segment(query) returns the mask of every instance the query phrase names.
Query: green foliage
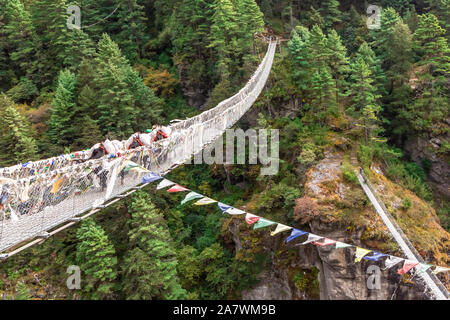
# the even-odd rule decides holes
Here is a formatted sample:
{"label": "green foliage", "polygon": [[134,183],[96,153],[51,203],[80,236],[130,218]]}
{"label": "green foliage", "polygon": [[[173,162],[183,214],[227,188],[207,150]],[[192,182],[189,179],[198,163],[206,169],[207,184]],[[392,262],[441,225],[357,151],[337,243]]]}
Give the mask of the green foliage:
{"label": "green foliage", "polygon": [[91,295],[95,299],[100,299],[110,297],[113,291],[113,282],[117,277],[117,260],[116,253],[114,248],[101,226],[97,224],[91,219],[85,219],[77,232],[77,238],[79,242],[77,246],[76,257],[77,263],[82,271],[83,286],[83,290]]}
{"label": "green foliage", "polygon": [[58,79],[58,83],[52,103],[52,114],[48,129],[48,133],[53,143],[61,147],[69,145],[73,142],[74,134],[75,134],[74,119],[76,115],[75,98],[76,75],[68,70],[64,70],[60,72]]}
{"label": "green foliage", "polygon": [[182,299],[187,292],[180,286],[177,273],[177,263],[174,250],[171,244],[170,235],[161,212],[157,209],[151,201],[149,196],[143,192],[138,192],[131,199],[129,203],[129,212],[133,215],[130,223],[131,227],[129,233],[130,248],[126,255],[123,267],[124,276],[123,283],[123,289],[127,299]]}
{"label": "green foliage", "polygon": [[31,127],[27,120],[23,115],[19,113],[13,101],[4,94],[0,94],[0,147],[2,151],[0,155],[0,165],[3,166],[13,165],[19,163],[24,163],[37,158],[37,148],[35,140],[32,133]]}
{"label": "green foliage", "polygon": [[408,210],[412,205],[412,203],[410,199],[408,198],[404,198],[402,201],[402,207],[404,210]]}
{"label": "green foliage", "polygon": [[356,175],[355,170],[349,163],[345,163],[341,166],[341,170],[344,180],[351,183],[358,184],[358,179]]}

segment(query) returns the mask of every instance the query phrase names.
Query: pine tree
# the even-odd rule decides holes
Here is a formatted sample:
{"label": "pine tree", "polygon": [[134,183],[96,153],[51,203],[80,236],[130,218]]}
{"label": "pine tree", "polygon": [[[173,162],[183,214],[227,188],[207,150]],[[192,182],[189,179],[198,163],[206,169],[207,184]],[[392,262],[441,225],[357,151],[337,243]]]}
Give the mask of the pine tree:
{"label": "pine tree", "polygon": [[442,36],[445,34],[445,30],[441,27],[437,18],[432,14],[428,13],[419,16],[418,27],[414,35],[415,47],[421,57],[421,64],[425,65],[430,64],[432,71],[430,72],[439,72],[445,75],[450,72],[450,61],[447,40]]}
{"label": "pine tree", "polygon": [[237,10],[238,16],[238,25],[243,26],[240,30],[240,34],[239,36],[241,49],[245,52],[252,43],[254,48],[254,34],[257,32],[262,32],[264,24],[263,15],[257,3],[253,0],[238,0]]}
{"label": "pine tree", "polygon": [[91,219],[87,219],[82,222],[81,226],[77,231],[77,237],[78,241],[76,255],[76,261],[83,273],[83,289],[88,293],[92,293],[92,298],[101,299],[112,295],[113,281],[117,278],[117,259],[114,247],[102,228]]}
{"label": "pine tree", "polygon": [[137,0],[125,0],[127,1],[122,1],[117,14],[118,22],[121,26],[120,33],[114,38],[129,61],[135,62],[143,57],[143,45],[149,40],[146,22],[147,18],[146,18],[143,6],[139,4]]}
{"label": "pine tree", "polygon": [[26,118],[18,112],[14,103],[11,99],[4,94],[0,94],[0,147],[2,151],[0,154],[0,166],[14,165],[14,164],[27,162],[31,160],[36,160],[37,156],[37,149],[36,142],[32,134],[31,127]]}
{"label": "pine tree", "polygon": [[239,19],[232,1],[228,0],[215,0],[213,5],[214,11],[212,19],[213,23],[210,30],[211,44],[207,47],[213,47],[216,51],[219,57],[218,66],[219,74],[221,75],[222,79],[230,76],[230,65],[233,61],[232,57],[239,52],[238,45],[238,41],[239,27],[238,23]]}
{"label": "pine tree", "polygon": [[356,53],[356,59],[360,58],[367,63],[370,69],[372,74],[372,78],[377,89],[377,95],[382,96],[387,95],[387,92],[385,88],[387,80],[386,75],[384,71],[381,66],[381,62],[379,58],[375,54],[367,42],[363,42],[359,48]]}
{"label": "pine tree", "polygon": [[341,18],[342,14],[340,10],[339,9],[339,1],[337,0],[322,0],[320,6],[319,11],[322,16],[324,20],[324,27],[328,29],[332,29],[335,24],[342,21]]}
{"label": "pine tree", "polygon": [[351,81],[349,95],[353,103],[348,111],[354,115],[359,119],[359,123],[364,132],[365,144],[372,143],[372,137],[378,126],[379,121],[377,115],[381,111],[381,107],[377,101],[380,97],[380,96],[376,94],[376,88],[373,84],[372,73],[369,66],[361,55],[351,63]]}
{"label": "pine tree", "polygon": [[449,117],[448,98],[448,79],[450,72],[450,51],[448,47],[447,40],[442,36],[446,33],[440,26],[437,18],[430,13],[419,16],[418,26],[414,35],[415,44],[418,52],[421,56],[419,63],[421,71],[416,73],[418,77],[415,91],[416,95],[414,101],[406,106],[404,109],[400,110],[401,118],[406,120],[416,132],[439,134],[446,130],[441,121]]}
{"label": "pine tree", "polygon": [[33,78],[33,74],[36,70],[36,65],[35,61],[39,44],[37,40],[30,13],[25,8],[20,0],[7,0],[4,7],[4,18],[6,23],[2,32],[5,36],[6,45],[6,49],[9,53],[9,57],[12,63],[12,68],[16,74],[17,78],[28,76],[30,80]]}
{"label": "pine tree", "polygon": [[128,299],[182,299],[186,293],[180,286],[177,274],[177,263],[174,250],[171,244],[170,234],[161,212],[155,208],[151,201],[150,197],[145,192],[138,192],[132,197],[128,207],[132,216],[131,225],[131,229],[129,232],[130,249],[126,255],[123,270],[124,274],[123,285],[123,289]]}
{"label": "pine tree", "polygon": [[58,79],[58,83],[52,103],[52,113],[49,124],[48,130],[48,134],[53,143],[61,147],[68,146],[73,142],[75,133],[74,120],[76,114],[75,97],[76,75],[68,70],[62,70],[59,75]]}
{"label": "pine tree", "polygon": [[310,33],[308,29],[301,26],[297,26],[295,30],[292,32],[290,41],[288,43],[289,50],[293,66],[292,76],[295,84],[302,90],[306,90],[309,88],[311,76],[311,67],[309,63],[310,58],[309,49],[309,41]]}
{"label": "pine tree", "polygon": [[347,51],[342,42],[340,37],[334,29],[328,35],[327,43],[327,47],[329,51],[329,58],[328,63],[330,67],[332,76],[335,82],[336,92],[336,102],[339,103],[339,95],[344,95],[346,88],[347,84],[345,78],[350,69],[349,66],[349,60],[347,56]]}
{"label": "pine tree", "polygon": [[158,116],[161,110],[160,107],[161,101],[156,98],[152,90],[144,85],[142,78],[131,67],[126,59],[122,55],[118,46],[108,35],[104,34],[98,45],[98,53],[95,59],[96,67],[94,82],[98,89],[98,110],[100,114],[98,118],[98,123],[104,134],[110,133],[116,138],[126,138],[136,131],[146,129],[153,123],[158,122]]}
{"label": "pine tree", "polygon": [[72,30],[67,29],[67,22],[69,15],[66,10],[68,6],[65,0],[36,0],[31,7],[32,19],[39,40],[43,45],[43,49],[39,57],[39,82],[45,86],[49,84],[64,66],[64,60],[68,58],[66,55],[72,48],[78,46],[70,40],[69,34]]}

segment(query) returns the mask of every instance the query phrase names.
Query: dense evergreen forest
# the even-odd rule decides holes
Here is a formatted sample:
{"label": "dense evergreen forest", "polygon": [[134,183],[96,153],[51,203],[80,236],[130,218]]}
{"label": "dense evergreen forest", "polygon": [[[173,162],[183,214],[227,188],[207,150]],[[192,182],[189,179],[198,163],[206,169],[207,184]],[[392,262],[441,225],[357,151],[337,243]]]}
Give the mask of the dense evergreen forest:
{"label": "dense evergreen forest", "polygon": [[[78,0],[0,0],[0,168],[88,148],[105,139],[123,139],[138,131],[144,132],[154,124],[168,124],[171,119],[191,117],[233,95],[245,84],[265,53],[266,44],[257,36],[262,33],[282,38],[266,88],[248,114],[238,123],[241,128],[272,128],[280,130],[280,172],[274,176],[259,176],[260,165],[186,165],[168,175],[179,183],[237,207],[245,205],[253,211],[292,225],[306,224],[299,216],[303,203],[306,172],[324,158],[326,149],[334,143],[331,137],[335,135],[346,141],[361,167],[367,171],[373,163],[379,164],[390,180],[409,190],[436,210],[442,228],[450,230],[448,172],[435,169],[439,162],[448,167],[450,152],[449,76],[450,70],[449,32],[450,0],[380,0],[371,2],[351,0]],[[179,206],[181,195],[166,195],[148,187],[95,216],[0,265],[0,291],[5,299],[48,298],[102,299],[220,299],[241,298],[241,293],[259,282],[256,276],[274,264],[289,264],[289,258],[274,258],[278,253],[257,244],[260,234],[245,234],[243,241],[251,243],[250,249],[237,251],[230,231],[234,220],[206,207]],[[309,270],[305,277],[294,275],[294,282],[312,298],[317,298],[317,270]],[[82,289],[75,292],[65,289],[66,267],[78,264],[83,272]],[[81,29],[67,29],[68,5],[78,5],[81,9]],[[379,28],[368,28],[366,9],[370,3],[382,7]],[[347,160],[341,165],[344,178],[351,182],[355,177]],[[431,141],[420,158],[413,156],[421,140]],[[357,218],[345,216],[340,222],[358,227]],[[415,202],[405,197],[401,205],[407,211]],[[384,247],[385,251],[396,252],[394,247]]]}

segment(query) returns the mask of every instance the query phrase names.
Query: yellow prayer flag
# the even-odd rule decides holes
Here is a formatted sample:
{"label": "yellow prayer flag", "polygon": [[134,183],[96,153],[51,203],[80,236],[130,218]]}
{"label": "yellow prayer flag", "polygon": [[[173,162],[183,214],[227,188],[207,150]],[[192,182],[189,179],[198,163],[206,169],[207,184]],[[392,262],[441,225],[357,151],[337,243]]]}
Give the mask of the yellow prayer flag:
{"label": "yellow prayer flag", "polygon": [[360,262],[362,258],[370,252],[373,250],[364,249],[364,248],[357,247],[356,250],[356,255],[355,262]]}
{"label": "yellow prayer flag", "polygon": [[271,231],[271,236],[273,236],[281,232],[286,231],[291,229],[293,228],[282,224],[278,224],[276,228],[272,233]]}
{"label": "yellow prayer flag", "polygon": [[56,193],[58,192],[64,179],[64,177],[62,177],[59,179],[53,184],[51,192],[55,194]]}
{"label": "yellow prayer flag", "polygon": [[211,199],[207,197],[205,197],[201,199],[194,203],[194,205],[206,205],[211,204],[217,202],[216,200]]}

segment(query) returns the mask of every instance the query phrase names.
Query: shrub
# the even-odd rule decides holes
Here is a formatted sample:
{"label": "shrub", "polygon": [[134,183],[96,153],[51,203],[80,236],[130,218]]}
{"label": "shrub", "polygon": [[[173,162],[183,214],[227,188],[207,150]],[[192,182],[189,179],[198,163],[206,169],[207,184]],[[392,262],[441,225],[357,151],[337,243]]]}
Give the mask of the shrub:
{"label": "shrub", "polygon": [[358,179],[356,174],[353,168],[350,164],[346,163],[344,163],[341,167],[341,171],[343,175],[343,177],[345,181],[357,184],[358,183]]}
{"label": "shrub", "polygon": [[408,198],[404,198],[402,201],[402,206],[404,210],[408,210],[412,205],[412,203],[410,199]]}

